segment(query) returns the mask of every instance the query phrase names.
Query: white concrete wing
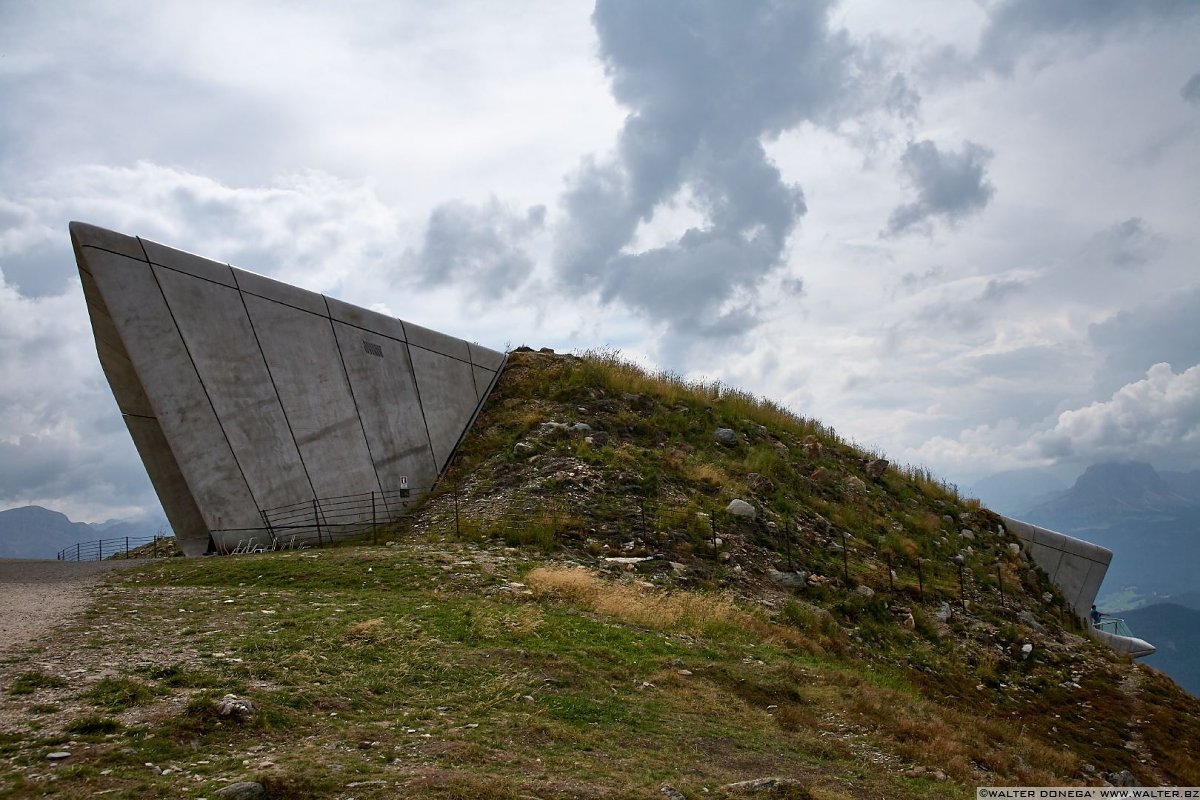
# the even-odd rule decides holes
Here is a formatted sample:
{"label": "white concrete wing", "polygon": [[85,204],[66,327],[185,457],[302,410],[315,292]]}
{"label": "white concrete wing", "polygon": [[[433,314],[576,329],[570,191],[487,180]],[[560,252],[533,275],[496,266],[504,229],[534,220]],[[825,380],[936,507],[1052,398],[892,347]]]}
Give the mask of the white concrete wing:
{"label": "white concrete wing", "polygon": [[[319,537],[326,508],[339,507],[336,526],[368,523],[395,510],[397,497],[409,497],[429,488],[447,466],[456,447],[493,387],[506,358],[503,353],[182,251],[74,221],[70,229],[101,365],[182,549],[190,556],[247,542],[276,543],[288,537]],[[312,509],[307,525],[272,525],[272,509]],[[345,497],[371,497],[356,505]]]}

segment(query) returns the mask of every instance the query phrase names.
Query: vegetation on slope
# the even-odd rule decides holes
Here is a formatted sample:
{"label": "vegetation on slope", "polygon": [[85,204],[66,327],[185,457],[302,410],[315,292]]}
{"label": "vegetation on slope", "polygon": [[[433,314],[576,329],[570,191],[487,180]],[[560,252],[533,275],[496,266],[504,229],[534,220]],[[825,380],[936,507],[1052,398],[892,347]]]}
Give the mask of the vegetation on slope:
{"label": "vegetation on slope", "polygon": [[[1199,784],[1200,704],[1150,669],[1137,668],[1082,636],[1045,578],[1012,549],[996,518],[923,475],[868,467],[874,460],[821,426],[740,393],[644,373],[605,354],[577,357],[517,352],[441,491],[411,522],[388,533],[393,544],[178,561],[136,567],[112,577],[83,622],[0,665],[0,797],[208,796],[235,780],[259,781],[271,797],[592,798],[660,797],[664,783],[687,798],[743,796],[737,782],[772,777],[758,797],[970,797],[979,784],[1095,784],[1125,769],[1145,783]],[[749,501],[759,512],[752,522],[720,511],[734,498]],[[252,705],[250,713],[221,714],[220,701],[230,693]],[[732,446],[715,441],[718,426],[736,431]],[[54,768],[45,759],[55,749],[72,755]]]}

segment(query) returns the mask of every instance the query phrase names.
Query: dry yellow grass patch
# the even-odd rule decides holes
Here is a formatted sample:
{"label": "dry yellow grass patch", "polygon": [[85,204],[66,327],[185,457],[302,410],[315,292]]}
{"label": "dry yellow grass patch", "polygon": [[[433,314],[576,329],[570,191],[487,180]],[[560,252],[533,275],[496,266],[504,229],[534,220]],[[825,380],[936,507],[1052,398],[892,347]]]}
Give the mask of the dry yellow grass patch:
{"label": "dry yellow grass patch", "polygon": [[380,617],[352,624],[346,628],[345,637],[350,640],[361,643],[367,643],[379,641],[383,634],[383,621]]}
{"label": "dry yellow grass patch", "polygon": [[753,628],[763,624],[751,615],[737,608],[733,600],[723,595],[703,595],[689,592],[669,593],[654,591],[640,587],[606,581],[584,569],[571,567],[542,567],[531,571],[526,577],[526,583],[537,596],[561,599],[576,603],[598,613],[648,628],[700,632],[718,626]]}

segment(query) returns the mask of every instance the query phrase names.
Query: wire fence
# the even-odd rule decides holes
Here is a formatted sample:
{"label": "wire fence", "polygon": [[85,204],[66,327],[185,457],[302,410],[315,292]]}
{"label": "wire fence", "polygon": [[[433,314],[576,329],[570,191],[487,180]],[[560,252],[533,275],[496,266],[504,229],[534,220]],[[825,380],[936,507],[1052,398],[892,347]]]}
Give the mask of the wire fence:
{"label": "wire fence", "polygon": [[157,558],[171,556],[177,551],[173,537],[162,535],[152,536],[131,536],[110,538],[75,544],[57,552],[57,560],[74,562],[102,560],[112,558]]}
{"label": "wire fence", "polygon": [[[826,522],[800,525],[789,522],[777,525],[734,515],[722,507],[703,508],[633,495],[578,499],[534,498],[496,508],[476,496],[467,503],[457,487],[442,486],[312,499],[261,511],[262,528],[214,532],[215,553],[236,554],[328,546],[353,540],[377,543],[422,531],[469,539],[499,538],[514,546],[533,545],[551,549],[563,544],[605,549],[610,553],[657,551],[688,554],[719,563],[729,558],[735,542],[740,548],[750,544],[770,552],[774,566],[789,573],[792,582],[819,586],[832,581],[847,590],[862,586],[919,601],[950,600],[962,605],[987,597],[1007,607],[1025,590],[1016,566],[997,556],[1001,543],[968,556],[955,540],[927,554],[895,552],[866,537],[838,530]],[[151,542],[149,557],[157,556],[163,537],[124,537],[74,545],[58,553],[59,559],[76,561],[121,557]],[[417,498],[430,505],[419,518],[412,515]]]}

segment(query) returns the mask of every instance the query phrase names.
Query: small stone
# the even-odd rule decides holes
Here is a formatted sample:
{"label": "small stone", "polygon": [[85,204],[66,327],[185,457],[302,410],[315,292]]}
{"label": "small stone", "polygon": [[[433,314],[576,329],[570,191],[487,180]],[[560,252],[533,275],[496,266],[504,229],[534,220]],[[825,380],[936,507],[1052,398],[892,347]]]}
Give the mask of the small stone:
{"label": "small stone", "polygon": [[972,541],[976,539],[974,532],[968,529],[962,529],[960,532],[960,537],[965,540]]}
{"label": "small stone", "polygon": [[214,797],[224,800],[252,800],[256,798],[265,797],[266,793],[262,783],[243,781],[230,784],[214,792]]}
{"label": "small stone", "polygon": [[669,800],[687,800],[686,796],[669,784],[665,784],[660,787],[660,794],[664,795]]}
{"label": "small stone", "polygon": [[1012,556],[1019,556],[1021,551],[1019,543],[1011,542],[1007,546]]}
{"label": "small stone", "polygon": [[878,481],[885,473],[889,465],[889,461],[885,459],[875,459],[868,463],[866,467],[866,473],[871,480]]}
{"label": "small stone", "polygon": [[714,434],[714,439],[720,444],[730,447],[736,446],[738,442],[737,434],[731,429],[718,427]]}
{"label": "small stone", "polygon": [[865,482],[855,476],[851,476],[845,480],[845,488],[847,492],[854,494],[865,493],[867,488]]}
{"label": "small stone", "polygon": [[514,455],[519,456],[527,455],[532,453],[536,450],[534,446],[526,442],[519,442],[514,445],[513,450]]}
{"label": "small stone", "polygon": [[855,588],[854,593],[865,598],[870,598],[874,597],[875,593],[871,587],[864,585],[860,585]]}
{"label": "small stone", "polygon": [[802,571],[788,572],[772,569],[768,569],[767,575],[774,582],[779,585],[788,588],[799,589],[803,589],[807,586],[808,573]]}
{"label": "small stone", "polygon": [[570,426],[572,430],[578,432],[591,432],[593,427],[588,424],[583,422],[578,422]]}
{"label": "small stone", "polygon": [[61,761],[71,757],[71,753],[67,751],[56,751],[47,754],[46,758],[51,761]]}

